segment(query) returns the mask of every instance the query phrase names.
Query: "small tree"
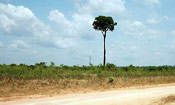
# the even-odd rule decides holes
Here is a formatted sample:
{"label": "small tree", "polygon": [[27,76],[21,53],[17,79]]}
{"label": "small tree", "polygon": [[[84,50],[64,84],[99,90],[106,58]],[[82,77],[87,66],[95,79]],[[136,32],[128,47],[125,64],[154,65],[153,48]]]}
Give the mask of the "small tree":
{"label": "small tree", "polygon": [[101,31],[103,35],[104,39],[104,59],[103,64],[105,67],[106,61],[106,50],[105,46],[106,34],[108,30],[111,31],[112,31],[114,30],[114,26],[117,25],[117,22],[114,22],[112,17],[100,16],[98,17],[96,17],[93,23],[93,28],[98,31]]}
{"label": "small tree", "polygon": [[50,67],[54,67],[55,65],[55,63],[54,62],[50,62]]}

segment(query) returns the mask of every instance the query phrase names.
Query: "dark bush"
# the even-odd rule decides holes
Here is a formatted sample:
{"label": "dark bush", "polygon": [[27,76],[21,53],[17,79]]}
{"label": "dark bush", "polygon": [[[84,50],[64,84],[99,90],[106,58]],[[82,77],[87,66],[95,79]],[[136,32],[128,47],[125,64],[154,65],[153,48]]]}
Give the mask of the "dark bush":
{"label": "dark bush", "polygon": [[146,69],[149,71],[155,71],[157,68],[154,66],[148,66]]}
{"label": "dark bush", "polygon": [[130,69],[127,67],[123,67],[121,68],[125,71],[128,71]]}
{"label": "dark bush", "polygon": [[106,66],[107,69],[110,70],[117,70],[117,68],[115,64],[107,63]]}

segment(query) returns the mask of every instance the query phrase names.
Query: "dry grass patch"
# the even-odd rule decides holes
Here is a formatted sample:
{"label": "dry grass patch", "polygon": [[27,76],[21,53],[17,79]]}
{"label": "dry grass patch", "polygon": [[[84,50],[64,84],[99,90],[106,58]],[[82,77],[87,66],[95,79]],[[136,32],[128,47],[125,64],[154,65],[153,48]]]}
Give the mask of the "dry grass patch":
{"label": "dry grass patch", "polygon": [[175,95],[170,95],[172,96],[168,96],[161,99],[158,105],[175,105]]}
{"label": "dry grass patch", "polygon": [[74,93],[84,93],[94,91],[100,91],[114,89],[124,88],[134,86],[153,85],[160,84],[175,83],[175,79],[174,76],[150,76],[146,77],[116,77],[113,83],[109,83],[109,82],[108,78],[99,78],[95,77],[90,79],[66,79],[52,80],[48,79],[42,80],[19,80],[13,79],[9,81],[5,80],[2,80],[0,83],[0,96],[1,100],[0,101],[3,101],[11,98],[16,97],[20,98],[21,97],[33,95],[46,96],[51,96]]}

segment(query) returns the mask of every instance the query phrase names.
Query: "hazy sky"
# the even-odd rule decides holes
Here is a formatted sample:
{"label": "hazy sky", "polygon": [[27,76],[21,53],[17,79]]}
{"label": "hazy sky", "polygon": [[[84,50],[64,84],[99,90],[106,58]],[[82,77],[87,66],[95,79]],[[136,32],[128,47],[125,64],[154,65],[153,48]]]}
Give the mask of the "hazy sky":
{"label": "hazy sky", "polygon": [[127,65],[131,64],[136,65],[175,65],[175,0],[0,0],[0,64],[21,63],[32,64],[43,61],[48,63],[52,61],[59,65],[59,64],[72,65],[89,65],[89,56],[91,56],[93,64],[99,64],[103,62],[103,37],[101,33],[93,29],[92,24],[95,17],[101,15],[112,16],[115,21],[119,23],[113,32],[108,32],[106,41],[107,55],[107,62],[113,63],[119,66]]}

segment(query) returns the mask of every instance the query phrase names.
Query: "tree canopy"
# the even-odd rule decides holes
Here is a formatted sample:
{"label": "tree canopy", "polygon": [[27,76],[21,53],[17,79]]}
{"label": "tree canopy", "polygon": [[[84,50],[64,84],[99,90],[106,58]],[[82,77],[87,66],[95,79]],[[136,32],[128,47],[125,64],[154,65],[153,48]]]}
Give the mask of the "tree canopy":
{"label": "tree canopy", "polygon": [[114,30],[114,26],[118,24],[115,22],[114,21],[112,17],[100,16],[98,17],[96,17],[93,23],[93,28],[98,31],[101,31],[103,33],[109,30],[112,31]]}

